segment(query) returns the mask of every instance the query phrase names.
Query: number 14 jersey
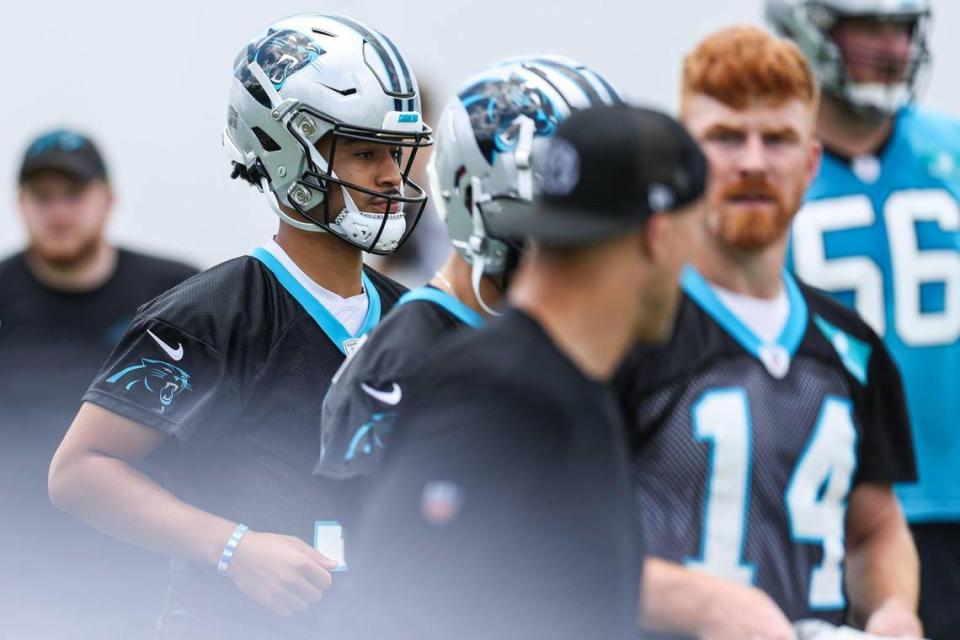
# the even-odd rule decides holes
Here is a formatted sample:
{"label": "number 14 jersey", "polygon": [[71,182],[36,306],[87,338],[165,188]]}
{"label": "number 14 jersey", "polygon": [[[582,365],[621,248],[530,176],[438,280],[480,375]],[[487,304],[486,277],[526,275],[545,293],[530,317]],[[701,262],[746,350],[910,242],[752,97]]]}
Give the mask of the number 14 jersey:
{"label": "number 14 jersey", "polygon": [[899,375],[878,337],[852,311],[783,274],[791,312],[778,341],[766,344],[731,312],[696,271],[689,267],[682,278],[684,295],[671,341],[662,347],[635,349],[617,376],[618,391],[627,412],[635,471],[635,499],[649,554],[765,590],[791,620],[814,617],[841,623],[846,605],[843,582],[845,509],[850,493],[859,482],[889,483],[914,480],[915,472],[908,422]]}

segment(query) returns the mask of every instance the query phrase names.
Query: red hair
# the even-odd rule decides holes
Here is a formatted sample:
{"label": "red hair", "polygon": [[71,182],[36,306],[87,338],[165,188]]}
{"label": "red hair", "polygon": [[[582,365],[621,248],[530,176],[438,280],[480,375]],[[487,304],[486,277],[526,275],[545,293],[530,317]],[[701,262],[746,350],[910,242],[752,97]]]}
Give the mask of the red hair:
{"label": "red hair", "polygon": [[814,76],[803,54],[795,44],[753,26],[734,26],[710,35],[685,57],[683,67],[681,106],[681,114],[691,94],[704,94],[738,110],[745,108],[754,99],[770,99],[778,103],[798,97],[815,111],[819,98],[819,90]]}

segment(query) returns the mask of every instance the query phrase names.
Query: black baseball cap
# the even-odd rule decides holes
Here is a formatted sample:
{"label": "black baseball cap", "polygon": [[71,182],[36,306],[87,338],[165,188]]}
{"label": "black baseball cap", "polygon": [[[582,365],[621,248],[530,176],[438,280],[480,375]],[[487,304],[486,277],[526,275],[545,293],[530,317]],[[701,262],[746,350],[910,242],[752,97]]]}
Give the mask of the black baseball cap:
{"label": "black baseball cap", "polygon": [[32,176],[44,171],[57,171],[73,177],[82,182],[107,178],[107,169],[101,154],[90,138],[81,133],[64,129],[56,129],[42,134],[33,140],[27,148],[19,174],[19,180],[21,184]]}
{"label": "black baseball cap", "polygon": [[626,105],[594,107],[576,112],[561,123],[542,156],[535,159],[539,179],[540,193],[533,207],[515,214],[500,216],[490,221],[493,232],[510,237],[527,237],[548,245],[575,246],[598,242],[641,225],[654,213],[679,209],[699,199],[706,189],[707,162],[698,145],[682,125],[668,115],[654,110]]}

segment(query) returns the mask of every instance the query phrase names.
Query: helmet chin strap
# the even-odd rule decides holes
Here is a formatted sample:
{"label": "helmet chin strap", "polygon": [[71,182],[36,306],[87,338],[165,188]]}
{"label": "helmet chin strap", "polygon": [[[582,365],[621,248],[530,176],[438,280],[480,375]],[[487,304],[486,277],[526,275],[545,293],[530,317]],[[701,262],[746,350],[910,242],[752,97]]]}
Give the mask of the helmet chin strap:
{"label": "helmet chin strap", "polygon": [[481,180],[476,177],[471,177],[472,209],[472,221],[473,231],[468,241],[467,246],[472,258],[471,283],[474,295],[481,308],[488,314],[492,316],[499,316],[502,314],[487,305],[482,296],[480,285],[486,267],[487,259],[486,251],[488,242],[486,231],[479,205],[490,200],[490,196],[483,192]]}
{"label": "helmet chin strap", "polygon": [[325,233],[326,230],[313,223],[296,220],[291,216],[282,210],[277,199],[265,177],[261,179],[261,189],[269,205],[276,215],[285,223],[292,227],[303,231],[315,233]]}
{"label": "helmet chin strap", "polygon": [[514,160],[517,171],[517,194],[520,199],[532,201],[533,197],[533,173],[531,160],[536,126],[533,120],[526,116],[518,116],[519,128],[516,149],[514,153]]}

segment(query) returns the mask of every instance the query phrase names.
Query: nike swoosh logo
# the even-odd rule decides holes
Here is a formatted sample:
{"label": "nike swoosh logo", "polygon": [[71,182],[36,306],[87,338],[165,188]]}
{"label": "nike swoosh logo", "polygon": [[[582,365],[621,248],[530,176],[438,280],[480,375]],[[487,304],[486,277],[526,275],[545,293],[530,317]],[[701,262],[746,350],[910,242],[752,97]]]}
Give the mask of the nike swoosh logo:
{"label": "nike swoosh logo", "polygon": [[364,383],[360,385],[364,392],[381,402],[390,405],[395,405],[400,402],[402,395],[402,390],[398,384],[394,382],[390,391],[379,390],[369,386]]}
{"label": "nike swoosh logo", "polygon": [[157,336],[149,329],[147,329],[147,333],[169,357],[175,361],[179,361],[183,358],[184,350],[181,343],[178,344],[176,349],[172,348]]}

